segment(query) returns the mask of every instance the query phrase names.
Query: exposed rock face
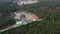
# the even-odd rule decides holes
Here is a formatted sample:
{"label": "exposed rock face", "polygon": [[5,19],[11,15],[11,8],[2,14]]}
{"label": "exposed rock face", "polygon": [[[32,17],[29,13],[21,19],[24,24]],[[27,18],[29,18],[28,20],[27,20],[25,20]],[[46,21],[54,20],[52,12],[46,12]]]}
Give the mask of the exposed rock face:
{"label": "exposed rock face", "polygon": [[38,19],[38,16],[30,12],[24,10],[22,11],[14,12],[15,16],[14,15],[13,19],[20,20],[21,20],[21,16],[24,15],[26,20],[30,20],[34,21]]}
{"label": "exposed rock face", "polygon": [[14,2],[12,3],[17,3],[19,5],[25,5],[35,3],[39,1],[36,0],[11,0]]}

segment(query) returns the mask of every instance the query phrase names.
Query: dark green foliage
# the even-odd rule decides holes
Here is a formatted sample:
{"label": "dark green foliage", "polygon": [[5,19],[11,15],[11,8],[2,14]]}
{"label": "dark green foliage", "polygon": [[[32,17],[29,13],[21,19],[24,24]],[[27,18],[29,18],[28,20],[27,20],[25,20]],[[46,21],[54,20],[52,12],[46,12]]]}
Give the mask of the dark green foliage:
{"label": "dark green foliage", "polygon": [[[21,9],[21,10],[29,10],[30,12],[32,12],[38,15],[38,16],[40,16],[45,19],[43,21],[36,21],[31,23],[23,26],[18,27],[1,33],[1,34],[60,34],[60,9],[54,12],[51,11],[51,13],[48,12],[48,11],[40,8],[40,5],[39,4],[34,4],[34,5],[24,5],[24,6],[19,6],[20,8],[19,9]],[[9,21],[10,21],[10,23],[14,20],[11,19],[10,18],[8,19],[8,18],[6,18],[7,20],[6,21],[3,19],[4,21],[2,23],[4,22],[4,24],[7,22],[9,23]],[[54,9],[55,10],[54,8],[57,7],[56,5],[55,7],[51,6],[48,7],[51,8],[53,10]],[[9,9],[9,11],[13,9]],[[12,20],[12,21],[9,20]],[[10,8],[12,8],[10,7]],[[14,7],[14,6],[13,6]],[[15,9],[14,10],[15,10]],[[4,22],[5,21],[5,22]]]}
{"label": "dark green foliage", "polygon": [[51,21],[45,20],[43,21],[38,21],[37,23],[37,21],[30,23],[32,24],[27,24],[27,25],[16,28],[3,32],[2,34],[5,33],[6,34],[8,31],[8,34],[17,34],[15,33],[22,34],[59,34],[60,32],[60,26],[59,28],[60,24],[59,21]]}
{"label": "dark green foliage", "polygon": [[5,24],[7,25],[8,21],[10,25],[11,22],[12,24],[13,19],[10,18],[11,13],[15,12],[21,8],[16,4],[13,3],[9,1],[10,2],[5,2],[0,4],[0,12],[3,14],[1,18],[0,19],[0,27]]}

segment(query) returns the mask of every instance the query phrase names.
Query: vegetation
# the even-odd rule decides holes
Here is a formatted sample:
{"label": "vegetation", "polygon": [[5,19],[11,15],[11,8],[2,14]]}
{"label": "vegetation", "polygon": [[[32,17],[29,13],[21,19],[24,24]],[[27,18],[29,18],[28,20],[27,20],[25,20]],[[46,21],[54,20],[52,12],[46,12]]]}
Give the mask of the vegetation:
{"label": "vegetation", "polygon": [[[15,11],[16,10],[17,11],[18,9],[20,9],[20,10],[28,10],[38,15],[41,18],[45,19],[43,21],[36,21],[26,25],[21,26],[1,33],[1,34],[60,34],[60,18],[59,17],[60,17],[60,6],[58,5],[57,6],[52,6],[51,5],[44,9],[44,8],[40,8],[44,6],[40,6],[40,4],[24,5],[23,6],[17,6],[21,8],[18,8],[18,9],[16,8],[15,10],[15,7],[17,7],[16,4],[12,6],[13,8],[10,7],[10,8],[6,9],[9,10],[8,14],[10,12],[10,10],[12,11]],[[4,24],[8,22],[10,24],[8,20],[11,20],[7,18],[5,20],[3,19],[2,22],[0,22]],[[7,13],[4,12],[5,11],[5,7],[3,12],[7,15]],[[2,13],[2,9],[0,9]],[[12,22],[12,21],[9,21]],[[46,7],[46,6],[45,6]],[[59,7],[59,8],[58,8]],[[11,9],[10,9],[11,8]],[[12,10],[13,9],[13,10]],[[17,9],[17,10],[16,9]],[[12,20],[12,19],[11,19]],[[4,21],[3,20],[4,20]],[[6,20],[6,21],[5,21]]]}
{"label": "vegetation", "polygon": [[2,13],[3,14],[1,18],[0,19],[0,26],[4,25],[5,23],[7,26],[7,22],[10,21],[11,21],[10,24],[11,22],[12,24],[12,20],[14,19],[10,18],[10,14],[13,12],[17,12],[15,11],[19,10],[19,6],[9,1],[10,2],[7,2],[0,4],[0,13]]}

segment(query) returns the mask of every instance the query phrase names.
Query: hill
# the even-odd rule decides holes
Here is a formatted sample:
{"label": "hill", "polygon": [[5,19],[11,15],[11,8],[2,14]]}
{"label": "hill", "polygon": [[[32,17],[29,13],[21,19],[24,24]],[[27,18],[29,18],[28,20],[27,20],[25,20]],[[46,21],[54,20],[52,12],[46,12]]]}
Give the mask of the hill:
{"label": "hill", "polygon": [[[57,5],[50,5],[42,3],[43,4],[38,3],[40,4],[35,4],[27,5],[19,6],[20,8],[18,9],[23,10],[29,10],[29,11],[34,13],[38,15],[39,17],[44,19],[44,21],[37,21],[39,22],[36,21],[31,23],[24,26],[23,26],[9,30],[1,33],[2,34],[21,34],[19,33],[24,34],[38,34],[36,33],[41,34],[60,34],[60,17],[59,19],[60,15],[60,5],[59,4]],[[52,1],[53,0],[51,0],[51,1]],[[56,3],[55,2],[55,4],[56,4]]]}

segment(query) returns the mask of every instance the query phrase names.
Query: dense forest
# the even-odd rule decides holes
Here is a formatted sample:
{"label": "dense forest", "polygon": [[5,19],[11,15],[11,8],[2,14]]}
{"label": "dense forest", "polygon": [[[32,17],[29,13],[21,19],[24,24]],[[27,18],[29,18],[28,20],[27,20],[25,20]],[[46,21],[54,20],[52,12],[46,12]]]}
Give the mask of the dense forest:
{"label": "dense forest", "polygon": [[[0,4],[0,13],[2,13],[2,15],[0,16],[0,27],[7,25],[9,22],[12,22],[12,20],[11,19],[13,18],[10,18],[11,13],[15,12],[20,9],[19,8],[18,5],[15,4],[9,1],[9,2],[5,2],[5,3]],[[10,20],[11,20],[11,21]]]}
{"label": "dense forest", "polygon": [[[43,4],[39,3],[28,5],[18,6],[18,5],[11,2],[5,2],[7,3],[0,4],[0,12],[3,13],[2,17],[0,19],[0,29],[3,25],[4,26],[7,24],[12,24],[13,20],[15,22],[12,18],[8,17],[10,16],[10,13],[20,10],[27,10],[36,14],[41,18],[45,20],[42,21],[36,21],[29,24],[18,27],[7,31],[0,33],[3,34],[60,34],[60,4],[56,5],[50,4],[51,5],[45,4],[44,3],[46,2],[41,3]],[[56,4],[56,3],[55,2],[55,4]]]}

